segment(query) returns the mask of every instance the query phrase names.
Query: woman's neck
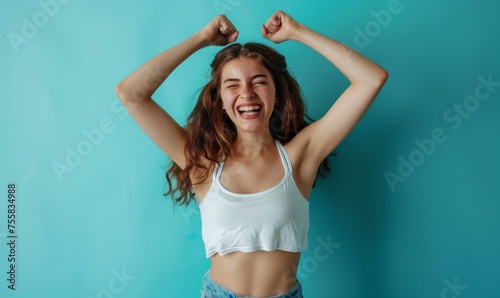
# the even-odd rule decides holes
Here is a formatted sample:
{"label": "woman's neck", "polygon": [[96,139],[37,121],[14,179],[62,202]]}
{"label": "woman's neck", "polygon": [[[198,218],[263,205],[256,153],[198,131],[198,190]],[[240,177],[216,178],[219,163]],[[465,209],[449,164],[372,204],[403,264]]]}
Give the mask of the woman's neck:
{"label": "woman's neck", "polygon": [[255,158],[264,154],[275,147],[275,143],[269,131],[265,133],[249,133],[243,132],[238,133],[237,137],[233,144],[233,150],[232,154],[242,157],[250,159]]}

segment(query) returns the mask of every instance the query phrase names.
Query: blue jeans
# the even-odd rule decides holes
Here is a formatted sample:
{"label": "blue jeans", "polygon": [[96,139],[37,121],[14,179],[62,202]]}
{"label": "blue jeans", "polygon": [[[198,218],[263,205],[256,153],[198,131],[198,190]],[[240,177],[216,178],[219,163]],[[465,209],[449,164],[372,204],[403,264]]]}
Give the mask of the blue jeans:
{"label": "blue jeans", "polygon": [[[209,270],[205,274],[203,278],[203,283],[201,293],[201,298],[251,298],[254,296],[246,296],[240,295],[222,286],[217,283],[210,277]],[[301,284],[297,278],[294,287],[285,293],[280,295],[267,297],[268,298],[303,298]]]}

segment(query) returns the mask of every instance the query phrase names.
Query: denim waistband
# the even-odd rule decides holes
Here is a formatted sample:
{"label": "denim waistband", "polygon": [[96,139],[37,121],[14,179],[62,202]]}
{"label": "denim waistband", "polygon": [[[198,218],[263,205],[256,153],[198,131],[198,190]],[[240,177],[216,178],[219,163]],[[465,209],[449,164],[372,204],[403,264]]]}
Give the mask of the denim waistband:
{"label": "denim waistband", "polygon": [[[253,296],[248,296],[240,295],[224,287],[216,282],[211,278],[208,270],[205,274],[203,278],[203,284],[201,292],[201,298],[256,298]],[[287,292],[279,295],[266,297],[267,298],[303,298],[302,292],[302,288],[301,284],[297,278],[294,287]]]}

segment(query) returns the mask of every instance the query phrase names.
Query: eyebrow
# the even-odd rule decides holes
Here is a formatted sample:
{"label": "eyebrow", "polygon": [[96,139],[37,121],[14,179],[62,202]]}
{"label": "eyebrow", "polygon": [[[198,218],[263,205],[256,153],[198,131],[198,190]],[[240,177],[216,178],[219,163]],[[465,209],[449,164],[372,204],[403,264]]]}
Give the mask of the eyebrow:
{"label": "eyebrow", "polygon": [[[257,74],[253,76],[252,75],[251,80],[253,80],[260,77],[268,78],[268,76],[264,74]],[[235,82],[240,81],[240,79],[234,78],[229,78],[225,80],[224,80],[223,84],[227,82]]]}

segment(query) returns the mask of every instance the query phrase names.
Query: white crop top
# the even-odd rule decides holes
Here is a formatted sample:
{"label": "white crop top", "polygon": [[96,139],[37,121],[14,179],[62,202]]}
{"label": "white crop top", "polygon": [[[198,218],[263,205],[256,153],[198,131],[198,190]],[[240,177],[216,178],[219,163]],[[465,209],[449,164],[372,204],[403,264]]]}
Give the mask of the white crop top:
{"label": "white crop top", "polygon": [[291,252],[299,252],[307,249],[307,236],[309,225],[309,202],[303,197],[293,179],[291,162],[285,149],[279,141],[275,140],[285,171],[285,176],[278,184],[266,190],[250,194],[241,194],[228,191],[220,182],[220,177],[224,163],[218,164],[213,172],[211,187],[199,205],[202,225],[202,238],[205,244],[206,255],[208,259],[217,252],[221,256],[235,251],[250,252],[261,250],[269,251],[280,250]]}

